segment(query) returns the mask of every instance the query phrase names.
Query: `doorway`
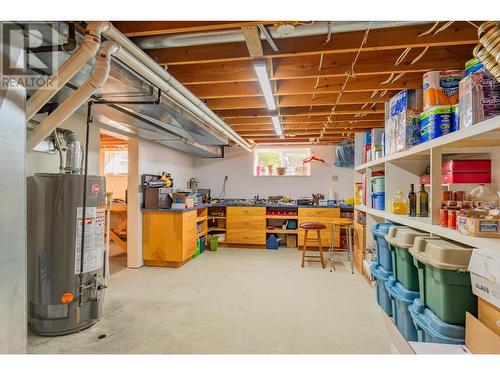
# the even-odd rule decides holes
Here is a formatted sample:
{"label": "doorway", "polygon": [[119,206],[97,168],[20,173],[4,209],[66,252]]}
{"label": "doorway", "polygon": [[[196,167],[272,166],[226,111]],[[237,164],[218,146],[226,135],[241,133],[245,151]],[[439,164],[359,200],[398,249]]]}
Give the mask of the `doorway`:
{"label": "doorway", "polygon": [[128,171],[128,140],[123,136],[107,131],[101,129],[100,136],[99,167],[100,171],[100,175],[105,177],[106,183],[106,192],[111,193],[113,202],[111,206],[110,219],[109,243],[110,251],[110,275],[119,272],[127,267],[127,213]]}

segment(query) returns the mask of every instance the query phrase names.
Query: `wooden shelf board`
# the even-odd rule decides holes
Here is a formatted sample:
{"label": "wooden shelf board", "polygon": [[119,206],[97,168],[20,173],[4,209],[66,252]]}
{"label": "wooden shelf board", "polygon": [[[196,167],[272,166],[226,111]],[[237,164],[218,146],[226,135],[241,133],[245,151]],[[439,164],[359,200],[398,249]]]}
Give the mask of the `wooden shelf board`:
{"label": "wooden shelf board", "polygon": [[197,238],[199,238],[207,235],[207,233],[206,232],[202,232],[197,234]]}
{"label": "wooden shelf board", "polygon": [[208,227],[208,232],[217,231],[224,231],[225,233],[226,229],[227,228],[212,227]]}
{"label": "wooden shelf board", "polygon": [[298,216],[294,216],[278,215],[266,215],[266,219],[298,219]]}
{"label": "wooden shelf board", "polygon": [[500,129],[500,116],[497,116],[477,124],[440,137],[435,139],[415,146],[407,150],[392,154],[370,162],[355,167],[355,171],[363,173],[367,168],[382,169],[386,162],[396,161],[429,155],[431,149],[443,147],[443,154],[462,153],[464,148],[471,147],[478,147],[490,148],[500,145],[500,132],[496,131]]}
{"label": "wooden shelf board", "polygon": [[298,232],[298,230],[292,230],[274,229],[266,229],[266,233],[284,234],[297,234]]}
{"label": "wooden shelf board", "polygon": [[500,249],[500,238],[486,238],[466,236],[455,230],[442,227],[439,225],[432,225],[429,218],[413,217],[402,215],[398,215],[385,211],[368,208],[362,205],[356,205],[355,209],[366,213],[375,216],[397,223],[417,229],[467,245],[476,248],[492,248]]}
{"label": "wooden shelf board", "polygon": [[208,219],[226,219],[226,216],[209,216]]}
{"label": "wooden shelf board", "polygon": [[207,220],[207,216],[203,216],[205,217],[199,217],[197,218],[197,222],[201,222]]}

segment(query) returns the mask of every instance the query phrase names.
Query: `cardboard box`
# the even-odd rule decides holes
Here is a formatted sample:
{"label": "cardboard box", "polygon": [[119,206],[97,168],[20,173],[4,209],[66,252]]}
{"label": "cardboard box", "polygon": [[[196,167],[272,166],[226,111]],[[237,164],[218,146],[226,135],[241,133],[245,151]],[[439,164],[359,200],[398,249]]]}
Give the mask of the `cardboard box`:
{"label": "cardboard box", "polygon": [[457,230],[462,233],[474,237],[500,238],[500,219],[487,219],[470,217],[462,216],[458,216],[457,221]]}
{"label": "cardboard box", "polygon": [[481,298],[478,298],[478,320],[495,333],[500,336],[500,309],[492,304]]}
{"label": "cardboard box", "polygon": [[176,207],[180,206],[177,204],[183,204],[185,208],[189,208],[194,207],[194,201],[193,197],[186,196],[184,193],[172,193],[172,198],[173,202],[172,207],[173,209],[175,204]]}
{"label": "cardboard box", "polygon": [[469,264],[468,269],[470,273],[473,292],[476,295],[492,304],[496,307],[500,307],[500,254],[494,250],[488,249],[474,249]]}
{"label": "cardboard box", "polygon": [[488,328],[471,314],[466,311],[465,338],[465,344],[472,354],[500,354],[500,337]]}

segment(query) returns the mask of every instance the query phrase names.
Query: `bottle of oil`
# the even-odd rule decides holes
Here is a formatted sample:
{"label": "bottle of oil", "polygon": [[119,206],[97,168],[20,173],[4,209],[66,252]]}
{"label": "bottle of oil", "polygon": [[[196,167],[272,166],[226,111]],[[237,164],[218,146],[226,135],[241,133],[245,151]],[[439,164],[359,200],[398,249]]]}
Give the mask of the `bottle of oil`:
{"label": "bottle of oil", "polygon": [[393,197],[392,202],[392,213],[400,215],[406,215],[408,210],[408,204],[407,200],[403,198],[403,194],[401,191],[397,191],[395,196]]}
{"label": "bottle of oil", "polygon": [[427,217],[429,216],[428,212],[429,208],[429,203],[428,194],[425,189],[425,185],[421,183],[421,189],[418,193],[419,211],[419,216],[422,217]]}
{"label": "bottle of oil", "polygon": [[417,199],[416,194],[414,191],[414,184],[410,184],[410,191],[408,195],[409,209],[409,216],[413,217],[417,216]]}

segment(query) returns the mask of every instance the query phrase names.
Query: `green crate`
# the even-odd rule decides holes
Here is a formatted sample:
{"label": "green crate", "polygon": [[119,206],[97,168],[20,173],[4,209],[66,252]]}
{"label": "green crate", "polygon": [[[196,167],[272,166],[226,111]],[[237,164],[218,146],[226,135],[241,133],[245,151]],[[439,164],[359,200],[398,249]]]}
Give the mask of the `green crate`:
{"label": "green crate", "polygon": [[413,262],[413,257],[408,250],[413,244],[416,237],[421,236],[427,236],[430,234],[401,226],[394,226],[389,229],[388,233],[385,237],[391,252],[393,273],[395,278],[407,289],[411,291],[419,291],[419,286],[418,271]]}
{"label": "green crate", "polygon": [[418,270],[420,298],[443,322],[450,324],[461,325],[465,324],[465,311],[475,315],[477,311],[477,298],[472,292],[470,276],[467,267],[473,250],[454,243],[437,238],[417,237],[413,246],[409,251],[413,255],[414,263]]}

